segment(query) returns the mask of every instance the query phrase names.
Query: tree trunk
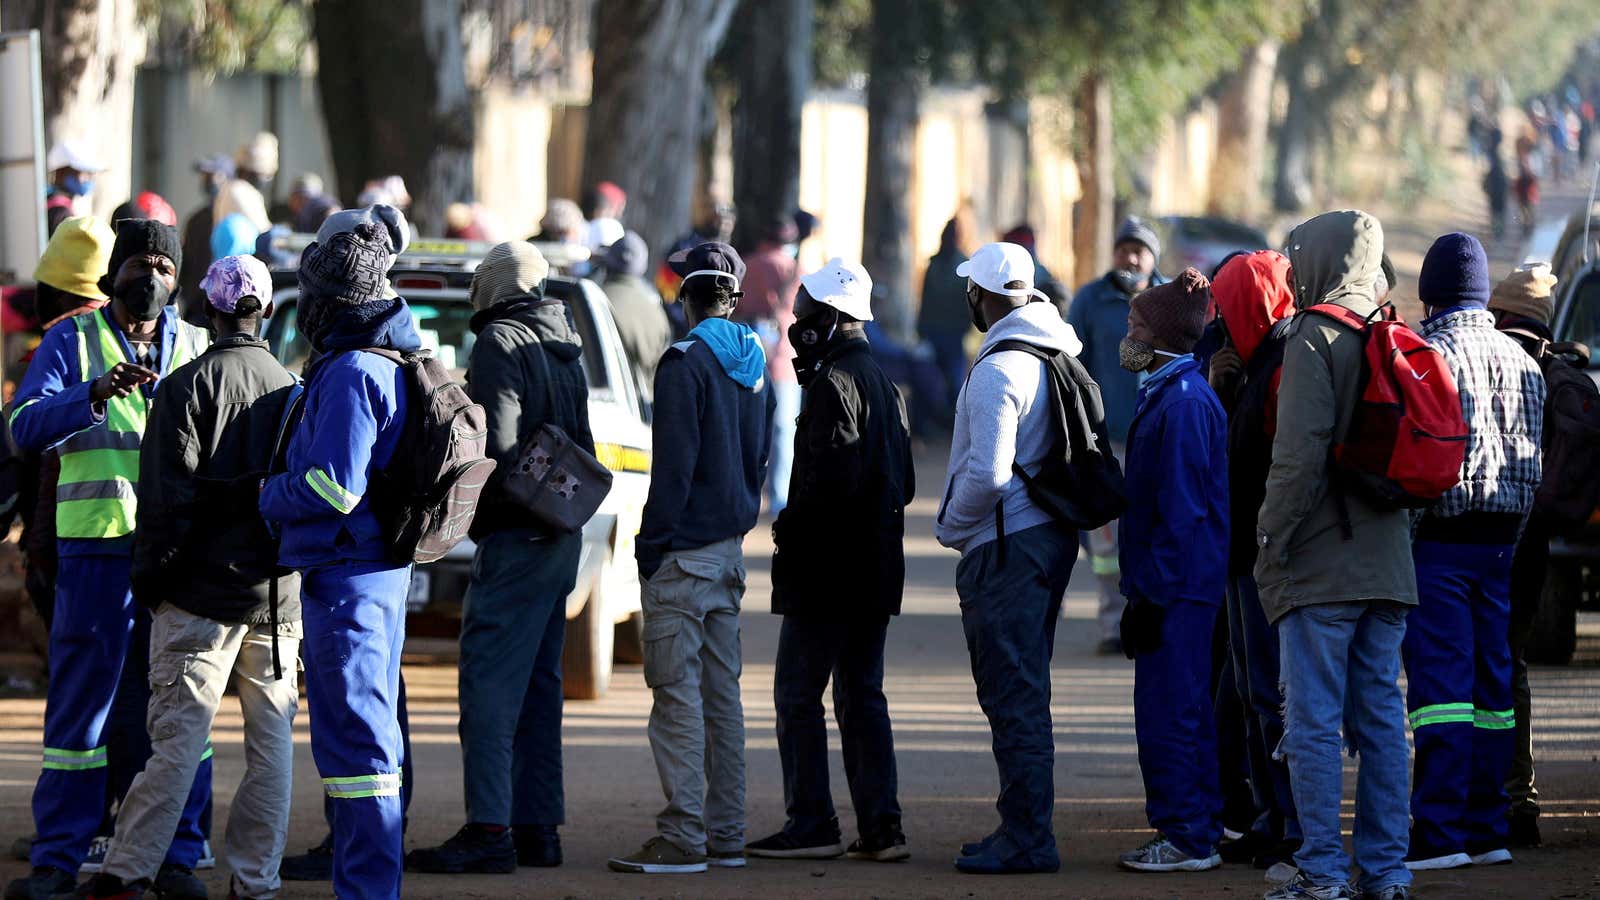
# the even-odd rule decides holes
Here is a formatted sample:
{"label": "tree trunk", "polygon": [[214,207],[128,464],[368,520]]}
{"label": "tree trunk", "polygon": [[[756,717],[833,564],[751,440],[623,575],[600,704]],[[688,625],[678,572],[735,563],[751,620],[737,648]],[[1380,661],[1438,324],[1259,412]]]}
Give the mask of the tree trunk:
{"label": "tree trunk", "polygon": [[745,3],[734,18],[732,35],[738,94],[733,110],[734,199],[739,212],[734,244],[743,252],[753,247],[770,224],[791,218],[799,199],[802,108],[810,88],[813,0],[776,0],[765,4]]}
{"label": "tree trunk", "polygon": [[1272,85],[1279,44],[1275,41],[1266,41],[1246,51],[1238,71],[1226,79],[1218,104],[1217,157],[1211,173],[1209,213],[1253,222],[1261,213],[1261,191],[1268,131]]}
{"label": "tree trunk", "polygon": [[[466,83],[460,34],[461,0],[343,0],[337,3],[313,3],[314,30],[319,50],[318,82],[340,196],[352,204],[367,180],[398,173],[415,197],[410,214],[415,233],[434,234],[443,230],[443,209],[451,202],[472,200],[473,104]],[[407,60],[406,71],[426,73],[426,77],[397,77],[395,60]]]}
{"label": "tree trunk", "polygon": [[1078,89],[1076,125],[1081,129],[1077,165],[1081,187],[1073,231],[1076,284],[1083,284],[1100,277],[1109,268],[1115,196],[1111,84],[1102,77],[1092,74],[1084,78]]}
{"label": "tree trunk", "polygon": [[143,60],[146,46],[145,32],[138,15],[139,0],[8,0],[0,7],[7,30],[38,29],[40,33],[43,112],[47,147],[56,141],[72,140],[107,168],[97,176],[92,209],[104,217],[131,195],[132,141],[135,67]]}
{"label": "tree trunk", "polygon": [[914,30],[907,26],[919,12],[915,0],[874,0],[867,95],[868,137],[863,233],[862,262],[874,281],[878,316],[889,333],[909,338],[913,324],[912,279],[911,197],[915,142],[923,84],[917,58],[919,49]]}
{"label": "tree trunk", "polygon": [[594,79],[585,144],[585,184],[611,180],[628,192],[626,224],[644,238],[655,260],[661,259],[669,244],[691,226],[691,199],[696,173],[696,156],[706,84],[706,68],[721,41],[738,0],[598,0],[595,20]]}
{"label": "tree trunk", "polygon": [[1279,128],[1273,193],[1274,209],[1280,212],[1294,213],[1305,209],[1312,200],[1311,166],[1317,133],[1317,116],[1327,114],[1321,107],[1320,99],[1307,81],[1307,59],[1298,46],[1290,46],[1279,57],[1279,74],[1288,90],[1288,104],[1285,117]]}

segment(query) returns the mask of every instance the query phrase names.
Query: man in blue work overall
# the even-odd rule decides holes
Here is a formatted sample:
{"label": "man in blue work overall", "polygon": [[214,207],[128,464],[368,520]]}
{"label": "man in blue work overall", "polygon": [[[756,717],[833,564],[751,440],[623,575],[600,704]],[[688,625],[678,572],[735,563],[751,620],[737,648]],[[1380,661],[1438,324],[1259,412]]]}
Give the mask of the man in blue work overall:
{"label": "man in blue work overall", "polygon": [[[203,352],[208,341],[205,331],[181,322],[171,302],[182,252],[176,228],[147,219],[121,221],[101,289],[112,298],[108,306],[60,322],[46,334],[18,391],[10,422],[17,445],[34,452],[55,448],[62,464],[57,487],[56,527],[60,562],[49,651],[50,677],[44,733],[43,769],[34,794],[33,809],[38,836],[31,847],[32,873],[7,885],[6,900],[34,900],[69,891],[105,812],[109,767],[140,770],[149,754],[148,741],[108,742],[106,720],[120,691],[138,693],[123,700],[142,709],[149,692],[142,665],[124,679],[124,660],[137,634],[148,634],[148,612],[135,609],[129,585],[141,440],[159,379]],[[202,853],[199,818],[209,796],[210,759],[202,763],[158,882],[180,896],[178,881],[198,885],[190,872]]]}
{"label": "man in blue work overall", "polygon": [[280,563],[302,571],[303,645],[313,755],[333,807],[333,888],[340,898],[399,898],[402,867],[401,733],[397,716],[399,667],[411,566],[395,562],[369,496],[373,478],[388,466],[402,437],[407,413],[405,384],[397,363],[362,348],[415,352],[421,348],[408,305],[389,290],[386,274],[394,259],[394,244],[385,226],[372,217],[326,236],[303,251],[299,273],[299,328],[321,356],[307,369],[304,416],[288,448],[287,471],[264,481],[259,509],[266,520],[281,527]]}

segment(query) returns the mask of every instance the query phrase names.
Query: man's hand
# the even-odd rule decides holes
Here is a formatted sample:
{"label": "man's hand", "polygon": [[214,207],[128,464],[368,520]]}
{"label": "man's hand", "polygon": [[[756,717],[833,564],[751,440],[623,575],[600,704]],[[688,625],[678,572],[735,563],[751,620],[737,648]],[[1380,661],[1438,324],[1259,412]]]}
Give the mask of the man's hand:
{"label": "man's hand", "polygon": [[1240,356],[1231,344],[1226,344],[1211,356],[1209,365],[1208,380],[1213,389],[1219,394],[1230,392],[1237,377],[1242,371],[1244,366]]}
{"label": "man's hand", "polygon": [[91,401],[102,402],[112,398],[126,397],[143,384],[156,381],[159,377],[157,373],[146,368],[129,362],[121,362],[93,382],[90,391]]}

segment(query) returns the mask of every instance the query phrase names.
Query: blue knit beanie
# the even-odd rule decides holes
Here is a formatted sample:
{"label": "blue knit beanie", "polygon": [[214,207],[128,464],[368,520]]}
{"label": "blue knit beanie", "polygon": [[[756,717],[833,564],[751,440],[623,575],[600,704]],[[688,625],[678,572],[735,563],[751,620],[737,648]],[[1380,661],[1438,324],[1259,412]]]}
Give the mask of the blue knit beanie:
{"label": "blue knit beanie", "polygon": [[1436,240],[1425,256],[1418,283],[1418,297],[1425,306],[1436,309],[1460,306],[1485,309],[1492,294],[1486,254],[1480,242],[1473,236],[1459,232],[1444,235]]}

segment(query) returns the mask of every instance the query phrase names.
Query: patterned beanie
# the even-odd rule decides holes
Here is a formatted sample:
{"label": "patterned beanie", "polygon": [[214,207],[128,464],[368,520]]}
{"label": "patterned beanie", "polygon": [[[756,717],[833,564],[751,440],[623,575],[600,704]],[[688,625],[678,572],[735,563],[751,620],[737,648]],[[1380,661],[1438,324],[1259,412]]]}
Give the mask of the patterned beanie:
{"label": "patterned beanie", "polygon": [[1198,271],[1190,266],[1172,281],[1148,289],[1131,299],[1129,317],[1129,337],[1147,344],[1180,353],[1189,353],[1201,337],[1212,302],[1210,282]]}

